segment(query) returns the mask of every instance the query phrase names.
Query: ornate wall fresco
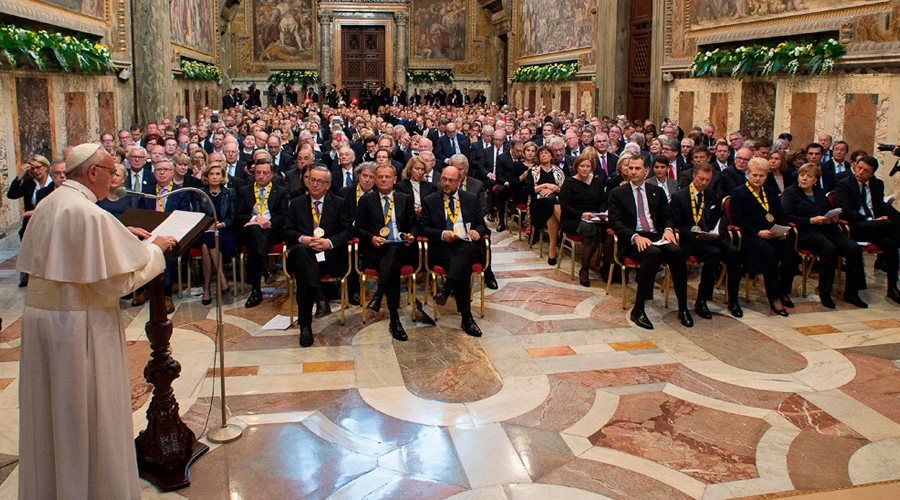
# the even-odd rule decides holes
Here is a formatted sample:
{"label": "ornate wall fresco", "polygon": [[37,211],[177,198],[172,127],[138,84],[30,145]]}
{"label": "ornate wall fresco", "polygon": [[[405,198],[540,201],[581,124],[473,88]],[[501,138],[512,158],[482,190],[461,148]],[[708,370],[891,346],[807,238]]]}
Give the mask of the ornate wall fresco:
{"label": "ornate wall fresco", "polygon": [[170,6],[170,17],[171,39],[172,43],[184,47],[209,55],[213,55],[215,47],[215,21],[217,17],[215,11],[215,0],[172,0]]}
{"label": "ornate wall fresco", "polygon": [[252,16],[253,42],[253,61],[277,61],[290,62],[313,61],[315,49],[314,25],[315,13],[313,0],[254,0]]}
{"label": "ornate wall fresco", "polygon": [[724,22],[743,22],[811,13],[871,3],[869,0],[690,0],[690,19],[692,27],[708,27],[720,25]]}
{"label": "ornate wall fresco", "polygon": [[540,0],[519,0],[519,58],[543,55],[583,48],[591,47],[596,25],[591,10],[595,5],[595,0],[573,0],[563,8],[548,8],[547,2]]}
{"label": "ornate wall fresco", "polygon": [[412,55],[414,60],[438,60],[461,61],[466,59],[468,25],[467,4],[466,0],[415,0],[411,8],[412,36]]}
{"label": "ornate wall fresco", "polygon": [[103,0],[43,0],[44,2],[56,5],[65,9],[80,13],[97,19],[104,19],[105,1]]}

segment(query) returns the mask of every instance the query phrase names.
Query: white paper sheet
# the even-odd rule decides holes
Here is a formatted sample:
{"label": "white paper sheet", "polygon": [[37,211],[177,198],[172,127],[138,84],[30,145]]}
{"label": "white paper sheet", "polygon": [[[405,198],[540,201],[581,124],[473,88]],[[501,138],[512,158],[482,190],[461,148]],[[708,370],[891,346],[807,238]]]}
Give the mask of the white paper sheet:
{"label": "white paper sheet", "polygon": [[201,212],[191,212],[175,210],[159,226],[152,231],[150,236],[143,241],[144,245],[149,245],[159,236],[170,236],[175,238],[180,242],[206,215]]}
{"label": "white paper sheet", "polygon": [[842,211],[842,209],[840,208],[837,208],[830,210],[824,215],[827,217],[831,217],[831,216],[840,214]]}
{"label": "white paper sheet", "polygon": [[780,237],[790,231],[791,227],[787,226],[777,225],[777,224],[772,226],[773,227],[769,230],[772,231],[778,237]]}
{"label": "white paper sheet", "polygon": [[708,236],[719,236],[719,227],[720,221],[718,221],[716,225],[712,231],[706,232],[700,232],[701,235]]}
{"label": "white paper sheet", "polygon": [[290,318],[286,316],[281,315],[277,315],[273,318],[262,327],[263,330],[280,330],[282,331],[288,329],[291,325]]}

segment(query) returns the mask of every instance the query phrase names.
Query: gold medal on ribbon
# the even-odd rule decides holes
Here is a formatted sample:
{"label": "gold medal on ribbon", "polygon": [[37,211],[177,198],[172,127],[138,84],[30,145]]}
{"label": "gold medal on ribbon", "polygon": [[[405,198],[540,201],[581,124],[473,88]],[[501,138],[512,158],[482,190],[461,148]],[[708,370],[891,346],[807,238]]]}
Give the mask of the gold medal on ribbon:
{"label": "gold medal on ribbon", "polygon": [[313,232],[313,235],[318,238],[320,238],[324,236],[325,235],[325,231],[321,227],[317,227]]}
{"label": "gold medal on ribbon", "polygon": [[456,226],[453,229],[454,234],[457,236],[461,236],[461,231],[460,227]]}
{"label": "gold medal on ribbon", "polygon": [[774,216],[771,214],[766,214],[766,219],[769,223],[773,223],[775,220]]}
{"label": "gold medal on ribbon", "polygon": [[379,235],[382,237],[387,238],[390,233],[390,231],[388,227],[384,227],[379,231]]}
{"label": "gold medal on ribbon", "polygon": [[702,232],[701,228],[700,227],[695,225],[691,228],[691,232],[694,233],[698,233]]}

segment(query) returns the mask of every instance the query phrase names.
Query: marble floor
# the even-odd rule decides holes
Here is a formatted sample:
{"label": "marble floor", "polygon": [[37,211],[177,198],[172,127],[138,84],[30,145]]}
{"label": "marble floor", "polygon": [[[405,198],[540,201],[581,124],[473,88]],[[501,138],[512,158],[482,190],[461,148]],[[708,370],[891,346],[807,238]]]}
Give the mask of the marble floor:
{"label": "marble floor", "polygon": [[[884,299],[884,275],[867,263],[869,290],[862,295],[871,308],[860,310],[839,302],[836,310],[822,308],[815,296],[797,297],[789,319],[770,315],[759,282],[752,287],[742,320],[724,312],[722,291],[717,289],[712,321],[697,318],[693,330],[681,327],[673,305],[665,310],[661,292],[647,310],[657,329],[647,331],[630,324],[616,283],[607,295],[598,278],[588,290],[570,279],[568,253],[558,270],[508,231],[494,236],[493,261],[500,290],[486,292],[486,317],[477,321],[486,334],[478,339],[463,334],[451,299],[434,328],[403,319],[410,341],[401,344],[390,339],[385,310],[362,323],[359,307],[349,308],[344,327],[336,314],[314,322],[315,345],[300,349],[297,328],[274,332],[261,327],[275,315],[289,313],[284,280],[277,281],[260,307],[244,310],[242,298],[228,300],[225,313],[226,372],[228,420],[244,429],[240,440],[215,446],[193,466],[189,488],[164,495],[145,482],[144,499],[552,499],[689,499],[770,498],[836,490],[846,498],[863,485],[882,483],[865,498],[900,498],[900,305]],[[175,386],[183,417],[197,434],[220,425],[218,382],[213,376],[215,312],[196,295],[175,301],[173,352],[184,368]],[[0,426],[0,499],[16,498],[17,470],[19,321],[25,293],[16,288],[15,251],[0,252]],[[150,350],[143,329],[149,310],[122,302],[129,348],[135,433],[144,428],[150,392],[141,375]],[[696,295],[697,271],[692,272],[690,296]]]}

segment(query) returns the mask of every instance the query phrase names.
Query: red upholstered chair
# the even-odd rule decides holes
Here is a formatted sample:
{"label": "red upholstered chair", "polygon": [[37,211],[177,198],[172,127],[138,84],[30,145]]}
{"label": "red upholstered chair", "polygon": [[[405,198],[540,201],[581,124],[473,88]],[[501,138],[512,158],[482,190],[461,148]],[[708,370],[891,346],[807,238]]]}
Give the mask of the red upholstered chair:
{"label": "red upholstered chair", "polygon": [[[626,273],[628,269],[640,269],[639,263],[626,257],[620,262],[618,248],[618,239],[615,233],[612,229],[607,229],[607,234],[612,236],[613,240],[613,255],[614,263],[621,269],[622,301],[622,306],[623,310],[627,309],[626,284]],[[669,269],[667,264],[663,264],[663,268],[665,273],[663,288],[665,293],[665,307],[668,308],[669,298]],[[609,295],[614,270],[613,266],[610,266],[606,291],[607,295]]]}
{"label": "red upholstered chair", "polygon": [[[240,262],[240,274],[241,278],[239,282],[241,287],[241,295],[243,292],[243,286],[246,269],[245,270],[246,262],[246,256],[248,252],[247,248],[244,245],[241,249],[239,264]],[[282,242],[271,247],[267,254],[270,257],[278,257],[282,256],[285,244]],[[285,275],[290,279],[285,269],[284,271]]]}
{"label": "red upholstered chair", "polygon": [[521,240],[522,235],[525,228],[525,222],[527,218],[527,204],[515,204],[515,214],[511,214],[508,210],[509,218],[515,217],[517,222],[517,239]]}
{"label": "red upholstered chair", "polygon": [[[705,262],[699,261],[694,255],[688,255],[686,262],[686,266],[689,272],[693,268],[699,268],[703,266]],[[726,267],[720,264],[721,266],[721,270],[719,276],[717,280],[717,288],[721,283],[726,275]],[[676,240],[680,245],[680,234],[678,230],[679,229],[675,229],[676,236]],[[726,286],[725,293],[725,298],[726,304],[728,301],[728,291]]]}
{"label": "red upholstered chair", "polygon": [[[490,265],[491,252],[489,242],[489,235],[485,235],[483,239],[486,249],[486,261],[484,266],[478,263],[472,264],[472,270],[470,286],[470,302],[474,297],[474,293],[475,277],[478,276],[481,284],[480,297],[480,315],[483,319],[485,312],[485,298],[484,269]],[[423,238],[423,253],[425,257],[426,274],[425,293],[425,303],[428,304],[428,297],[430,292],[432,300],[437,293],[437,277],[445,278],[447,274],[446,270],[441,266],[437,265],[430,267],[428,263],[428,240]],[[434,309],[435,320],[438,316],[438,308],[436,303]]]}
{"label": "red upholstered chair", "polygon": [[[198,248],[191,248],[189,251],[189,262],[186,286],[187,284],[187,294],[189,297],[192,284],[192,263],[202,261],[202,249]],[[235,294],[237,291],[237,287],[240,280],[237,271],[237,256],[232,256],[231,262],[233,278],[235,282]],[[181,271],[178,274],[178,297],[182,299],[182,292]],[[184,255],[178,257],[178,269],[181,270],[181,260]]]}
{"label": "red upholstered chair", "polygon": [[[345,321],[345,310],[349,308],[348,277],[352,269],[352,263],[354,255],[354,244],[359,241],[355,238],[347,243],[348,266],[346,274],[339,276],[324,275],[319,278],[322,283],[329,282],[335,282],[339,283],[340,289],[340,325],[344,325]],[[292,326],[294,321],[294,315],[296,280],[293,274],[287,274],[289,248],[285,245],[282,252],[282,265],[288,280],[289,302],[289,315]]]}
{"label": "red upholstered chair", "polygon": [[[419,238],[416,244],[418,256],[418,261],[415,267],[408,265],[402,266],[400,271],[401,279],[406,278],[408,292],[407,301],[411,306],[411,315],[414,322],[417,314],[415,305],[416,297],[416,275],[421,271],[422,265],[422,247],[421,238]],[[378,275],[377,269],[360,269],[360,262],[359,243],[358,239],[354,239],[353,246],[353,252],[356,258],[353,260],[355,267],[360,279],[360,303],[362,310],[362,322],[366,323],[367,300],[366,295],[366,283],[370,278],[377,281]]]}
{"label": "red upholstered chair", "polygon": [[571,262],[570,278],[573,282],[575,279],[574,273],[575,269],[575,264],[579,249],[580,249],[584,242],[583,238],[576,234],[572,234],[563,232],[563,237],[560,244],[558,260],[557,261],[557,268],[561,268],[562,256],[567,246],[570,248]]}

